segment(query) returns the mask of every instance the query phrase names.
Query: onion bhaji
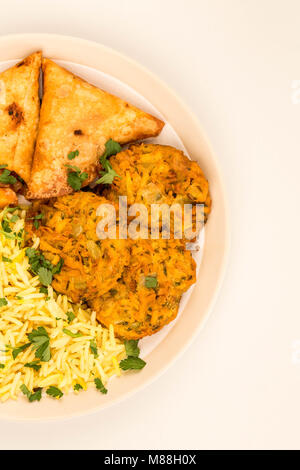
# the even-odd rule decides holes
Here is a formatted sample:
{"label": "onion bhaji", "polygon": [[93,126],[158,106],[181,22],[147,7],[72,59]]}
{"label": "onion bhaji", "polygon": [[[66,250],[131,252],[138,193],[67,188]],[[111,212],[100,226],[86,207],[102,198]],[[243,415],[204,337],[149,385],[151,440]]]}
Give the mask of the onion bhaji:
{"label": "onion bhaji", "polygon": [[145,336],[154,334],[171,321],[177,316],[181,296],[196,281],[196,265],[190,252],[185,249],[184,244],[176,240],[161,240],[130,240],[130,263],[124,270],[122,276],[114,286],[102,296],[98,296],[90,301],[90,305],[97,313],[98,320],[106,326],[113,325],[117,336],[127,339],[138,339]]}
{"label": "onion bhaji", "polygon": [[[119,196],[127,196],[128,206],[137,203],[141,203],[147,206],[149,216],[148,227],[152,227],[150,217],[152,204],[166,204],[170,206],[177,203],[181,208],[186,204],[191,204],[193,213],[192,225],[186,225],[187,230],[193,229],[194,233],[198,232],[195,225],[196,215],[196,204],[201,205],[201,210],[199,219],[201,227],[206,221],[211,209],[211,201],[208,182],[197,162],[189,160],[182,151],[169,146],[142,143],[138,145],[133,145],[129,148],[111,157],[110,162],[113,169],[119,176],[114,179],[113,183],[108,189],[104,189],[103,194],[109,200],[117,202]],[[173,214],[171,214],[171,235],[173,232]],[[184,228],[182,224],[182,232],[184,235]]]}
{"label": "onion bhaji", "polygon": [[[62,197],[50,201],[47,205],[41,202],[34,203],[33,208],[28,216],[26,227],[26,232],[31,239],[34,235],[40,238],[40,249],[47,260],[55,264],[62,258],[64,263],[60,273],[55,274],[52,285],[57,292],[68,295],[73,302],[87,301],[97,295],[101,295],[108,291],[121,276],[125,265],[129,263],[129,248],[126,240],[112,239],[99,240],[96,233],[96,227],[100,218],[96,214],[97,208],[103,203],[108,203],[105,199],[89,192],[80,192]],[[36,218],[40,214],[44,216],[35,224]]]}

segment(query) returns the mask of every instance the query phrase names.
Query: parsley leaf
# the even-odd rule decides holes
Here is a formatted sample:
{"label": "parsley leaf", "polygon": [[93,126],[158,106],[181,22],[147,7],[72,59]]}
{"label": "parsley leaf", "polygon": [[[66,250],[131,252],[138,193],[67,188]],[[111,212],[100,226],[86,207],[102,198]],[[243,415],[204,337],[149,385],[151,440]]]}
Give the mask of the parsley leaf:
{"label": "parsley leaf", "polygon": [[6,299],[7,298],[0,298],[0,307],[2,307],[8,305],[8,303]]}
{"label": "parsley leaf", "polygon": [[30,392],[28,388],[27,388],[25,384],[22,384],[20,388],[23,394],[28,397],[29,402],[40,401],[42,397],[42,388],[40,388],[34,389],[34,393]]}
{"label": "parsley leaf", "polygon": [[43,267],[48,269],[52,269],[52,265],[50,261],[46,260],[42,253],[40,251],[33,248],[27,248],[25,252],[27,257],[28,257],[32,272],[35,274],[38,274],[39,267]]}
{"label": "parsley leaf", "polygon": [[64,327],[63,332],[73,338],[77,338],[83,336],[83,334],[79,332],[78,333],[74,333],[71,331],[65,328]]}
{"label": "parsley leaf", "polygon": [[9,233],[13,232],[12,231],[11,227],[10,229],[9,221],[7,219],[3,219],[1,223],[2,228],[4,232]]}
{"label": "parsley leaf", "polygon": [[41,364],[39,364],[39,360],[35,360],[37,361],[33,361],[29,363],[24,364],[24,367],[31,368],[35,370],[35,371],[39,371],[41,368]]}
{"label": "parsley leaf", "polygon": [[102,177],[96,181],[96,184],[112,184],[115,177],[119,177],[113,168],[108,160],[108,158],[120,152],[122,149],[119,143],[109,138],[105,145],[105,150],[103,154],[100,158],[100,162],[102,166],[104,171],[101,172]]}
{"label": "parsley leaf", "polygon": [[52,282],[54,274],[58,274],[61,270],[63,265],[63,259],[61,258],[57,265],[53,265],[50,261],[46,259],[42,253],[38,250],[31,248],[27,248],[25,253],[29,260],[30,265],[33,273],[38,275],[41,283],[46,287]]}
{"label": "parsley leaf", "polygon": [[69,152],[68,157],[69,160],[71,160],[75,158],[75,157],[79,155],[79,151],[77,150]]}
{"label": "parsley leaf", "polygon": [[75,314],[71,311],[70,311],[66,312],[66,314],[68,319],[68,323],[71,323],[75,318]]}
{"label": "parsley leaf", "polygon": [[54,386],[50,386],[46,391],[47,394],[52,397],[55,398],[59,399],[64,395],[62,391],[58,388]]}
{"label": "parsley leaf", "polygon": [[74,388],[74,391],[78,391],[84,388],[78,383],[76,383],[73,388]]}
{"label": "parsley leaf", "polygon": [[4,169],[2,173],[1,175],[0,173],[0,183],[5,184],[14,184],[18,181],[17,180],[14,176],[11,175],[11,171],[7,169]]}
{"label": "parsley leaf", "polygon": [[34,389],[34,393],[31,393],[30,397],[29,398],[29,402],[40,401],[42,397],[42,388],[36,388],[38,389]]}
{"label": "parsley leaf", "polygon": [[31,394],[31,393],[25,384],[24,384],[20,386],[20,388],[23,394],[29,398],[29,397]]}
{"label": "parsley leaf", "polygon": [[12,260],[4,256],[2,256],[2,261],[4,262],[8,262],[12,263]]}
{"label": "parsley leaf", "polygon": [[145,287],[150,288],[156,288],[158,284],[157,278],[153,276],[146,276],[145,281]]}
{"label": "parsley leaf", "polygon": [[0,362],[0,369],[4,369],[5,368],[5,364],[1,364]]}
{"label": "parsley leaf", "polygon": [[40,221],[44,216],[44,214],[42,213],[37,215],[32,218],[28,218],[27,220],[31,220],[35,221],[33,223],[34,227],[38,230],[38,229],[40,225]]}
{"label": "parsley leaf", "polygon": [[108,161],[106,171],[102,171],[101,173],[103,176],[95,182],[97,183],[95,184],[112,184],[115,177],[119,177],[119,176],[111,166],[111,165]]}
{"label": "parsley leaf", "polygon": [[98,352],[97,345],[95,340],[90,340],[90,349],[92,353],[93,353],[95,358],[99,357],[98,356]]}
{"label": "parsley leaf", "polygon": [[19,354],[27,349],[31,344],[32,343],[27,343],[22,346],[15,348],[13,348],[12,353],[13,359],[15,360]]}
{"label": "parsley leaf", "polygon": [[39,292],[44,294],[47,295],[48,295],[48,288],[43,286],[44,287],[40,287]]}
{"label": "parsley leaf", "polygon": [[40,269],[39,267],[38,273],[39,279],[42,285],[47,286],[51,284],[53,279],[52,273],[49,269],[42,267]]}
{"label": "parsley leaf", "polygon": [[107,394],[108,391],[104,386],[100,378],[96,378],[95,380],[94,378],[94,382],[96,386],[97,390],[98,390],[103,394]]}
{"label": "parsley leaf", "polygon": [[50,339],[48,334],[44,327],[38,327],[37,329],[33,330],[32,331],[32,332],[27,335],[29,340],[32,344],[35,349],[36,349],[35,356],[44,362],[48,362],[51,358],[50,343]]}
{"label": "parsley leaf", "polygon": [[108,158],[120,152],[122,149],[121,145],[117,142],[112,139],[110,139],[106,142],[105,147],[105,151],[102,157]]}
{"label": "parsley leaf", "polygon": [[125,349],[127,354],[127,358],[121,361],[120,361],[119,365],[121,369],[125,371],[128,370],[139,370],[146,366],[146,362],[141,359],[138,357],[140,352],[140,350],[138,346],[138,340],[126,340],[124,343]]}
{"label": "parsley leaf", "polygon": [[52,273],[53,275],[58,274],[60,273],[63,266],[64,262],[63,258],[60,258],[60,260],[57,264],[53,266],[52,271]]}
{"label": "parsley leaf", "polygon": [[67,179],[69,186],[70,186],[76,191],[80,190],[83,183],[88,177],[88,173],[84,172],[81,172],[81,171],[78,167],[70,165],[65,165],[68,169],[68,175]]}
{"label": "parsley leaf", "polygon": [[121,360],[119,365],[121,369],[125,371],[128,370],[139,370],[145,367],[146,364],[147,363],[138,357],[130,356],[125,359]]}
{"label": "parsley leaf", "polygon": [[138,357],[140,352],[140,350],[138,346],[138,340],[126,340],[124,343],[125,348],[127,355],[127,356]]}

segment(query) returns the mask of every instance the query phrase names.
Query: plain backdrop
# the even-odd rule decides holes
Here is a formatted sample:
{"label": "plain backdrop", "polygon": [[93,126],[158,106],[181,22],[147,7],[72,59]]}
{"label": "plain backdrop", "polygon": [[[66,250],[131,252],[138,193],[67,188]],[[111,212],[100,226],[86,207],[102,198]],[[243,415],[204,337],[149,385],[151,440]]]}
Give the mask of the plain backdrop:
{"label": "plain backdrop", "polygon": [[297,89],[300,78],[300,2],[295,0],[170,0],[0,0],[0,33],[48,32],[77,36],[100,42],[130,56],[154,72],[179,94],[197,115],[220,162],[227,191],[231,215],[232,246],[227,274],[218,302],[204,330],[184,355],[156,382],[125,402],[94,415],[56,423],[24,423],[0,422],[0,449],[134,449],[299,448],[300,396],[300,368],[297,342],[300,338],[299,281],[299,250],[300,230],[298,205],[300,192],[300,105],[297,98]]}

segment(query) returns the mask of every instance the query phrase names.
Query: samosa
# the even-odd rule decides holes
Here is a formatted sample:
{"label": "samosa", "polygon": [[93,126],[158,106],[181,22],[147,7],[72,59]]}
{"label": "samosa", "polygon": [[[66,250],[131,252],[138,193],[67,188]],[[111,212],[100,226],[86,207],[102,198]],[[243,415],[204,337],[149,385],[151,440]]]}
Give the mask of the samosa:
{"label": "samosa", "polygon": [[79,175],[80,186],[85,186],[95,179],[101,169],[99,159],[105,150],[105,145],[108,140],[112,139],[120,144],[124,144],[145,138],[157,136],[165,125],[161,120],[90,84],[48,59],[43,59],[43,80],[44,92],[41,109],[39,127],[30,183],[27,198],[32,199],[55,197],[71,193],[75,188],[71,186],[68,176],[70,169]]}
{"label": "samosa", "polygon": [[[39,95],[39,78],[41,63],[41,52],[36,52],[23,60],[14,66],[0,73],[0,188],[6,188],[18,190],[24,182],[28,184],[30,177],[32,162],[38,126],[40,102]],[[14,198],[11,192],[1,190],[1,195],[0,200],[13,200]]]}

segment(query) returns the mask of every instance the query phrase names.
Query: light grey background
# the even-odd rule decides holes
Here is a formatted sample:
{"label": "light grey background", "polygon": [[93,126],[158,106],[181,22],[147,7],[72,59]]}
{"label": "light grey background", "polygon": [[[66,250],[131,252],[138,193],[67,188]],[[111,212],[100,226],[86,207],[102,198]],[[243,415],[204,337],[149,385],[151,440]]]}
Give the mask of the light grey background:
{"label": "light grey background", "polygon": [[232,247],[229,267],[219,300],[205,329],[181,359],[151,386],[125,402],[95,415],[63,422],[48,424],[0,422],[0,448],[95,449],[160,449],[287,447],[299,447],[298,426],[300,415],[300,365],[293,363],[293,342],[300,337],[299,302],[299,237],[300,105],[292,104],[292,81],[300,78],[300,3],[296,0],[104,0],[0,0],[0,34],[32,32],[60,33],[94,40],[116,49],[137,60],[159,76],[177,92],[197,115],[220,161],[231,209]]}

